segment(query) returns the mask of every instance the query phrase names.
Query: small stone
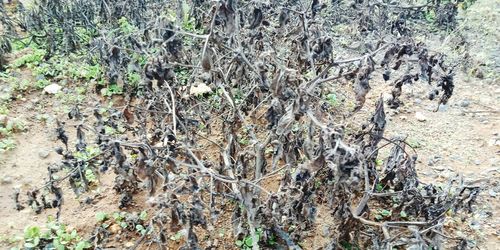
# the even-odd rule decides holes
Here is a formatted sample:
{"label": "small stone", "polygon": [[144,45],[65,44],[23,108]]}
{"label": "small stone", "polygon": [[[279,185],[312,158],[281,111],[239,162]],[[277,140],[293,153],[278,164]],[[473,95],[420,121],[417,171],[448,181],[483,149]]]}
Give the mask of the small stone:
{"label": "small stone", "polygon": [[470,227],[473,229],[478,230],[481,228],[481,224],[478,222],[480,221],[474,220],[470,223]]}
{"label": "small stone", "polygon": [[484,77],[483,71],[478,67],[477,67],[473,69],[472,70],[471,72],[472,76],[476,77],[480,79],[483,79]]}
{"label": "small stone", "polygon": [[391,101],[393,99],[392,95],[388,93],[384,93],[383,96],[384,102]]}
{"label": "small stone", "polygon": [[417,97],[414,101],[414,104],[418,105],[422,103],[422,99],[418,98]]}
{"label": "small stone", "polygon": [[447,111],[448,107],[448,106],[444,104],[440,104],[438,108],[439,113],[440,112],[443,112]]}
{"label": "small stone", "polygon": [[424,116],[424,114],[420,112],[416,112],[415,115],[415,119],[416,117],[417,121],[424,122],[428,119]]}
{"label": "small stone", "polygon": [[46,150],[42,150],[44,151],[40,151],[38,154],[41,159],[45,159],[49,156],[50,152]]}
{"label": "small stone", "polygon": [[479,165],[481,164],[481,161],[479,160],[474,160],[474,164]]}
{"label": "small stone", "polygon": [[11,184],[13,180],[12,181],[12,177],[8,176],[5,176],[1,178],[0,183],[2,185],[6,185]]}
{"label": "small stone", "polygon": [[330,234],[330,230],[328,225],[324,225],[322,228],[322,236],[324,237],[328,237]]}
{"label": "small stone", "polygon": [[401,118],[400,116],[401,120],[406,121],[407,119],[407,117],[405,116],[401,116]]}
{"label": "small stone", "polygon": [[120,225],[116,224],[114,224],[109,227],[109,231],[113,234],[117,234],[117,233],[121,232],[122,229]]}
{"label": "small stone", "polygon": [[134,246],[136,244],[133,242],[129,242],[131,241],[127,242],[123,245],[127,248],[130,248]]}
{"label": "small stone", "polygon": [[489,192],[488,192],[491,197],[496,197],[497,195],[497,193],[492,189],[490,189]]}
{"label": "small stone", "polygon": [[45,87],[43,91],[45,93],[52,94],[56,94],[61,91],[62,87],[59,85],[54,83],[52,84],[51,84]]}
{"label": "small stone", "polygon": [[464,108],[469,107],[470,103],[470,101],[468,100],[463,100],[460,102],[460,106]]}
{"label": "small stone", "polygon": [[197,96],[212,92],[212,90],[210,87],[203,83],[201,83],[196,86],[191,86],[190,91],[190,95],[193,96]]}

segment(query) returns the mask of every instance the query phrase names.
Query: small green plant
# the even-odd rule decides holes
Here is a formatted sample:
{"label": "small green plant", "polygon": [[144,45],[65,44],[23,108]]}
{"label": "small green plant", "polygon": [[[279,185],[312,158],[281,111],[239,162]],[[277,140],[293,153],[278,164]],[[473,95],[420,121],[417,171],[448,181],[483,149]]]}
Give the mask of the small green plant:
{"label": "small green plant", "polygon": [[429,9],[429,10],[425,12],[425,18],[428,22],[433,23],[435,22],[436,18],[436,13],[434,9]]}
{"label": "small green plant", "polygon": [[139,216],[139,219],[143,221],[145,221],[148,217],[148,215],[146,211],[142,211]]}
{"label": "small green plant", "polygon": [[348,250],[358,250],[361,249],[357,246],[351,243],[347,242],[341,242],[340,245],[341,245],[343,249]]}
{"label": "small green plant", "polygon": [[113,218],[117,224],[124,228],[124,229],[128,227],[128,223],[124,220],[126,220],[127,213],[125,212],[117,212],[113,213]]}
{"label": "small green plant", "polygon": [[45,88],[47,86],[51,84],[51,82],[45,79],[41,79],[39,80],[35,83],[35,87],[40,90]]}
{"label": "small green plant", "polygon": [[123,89],[116,84],[110,84],[108,87],[101,90],[101,94],[104,96],[108,96],[109,97],[115,95],[119,95],[123,94]]}
{"label": "small green plant", "polygon": [[404,219],[408,218],[408,216],[406,212],[405,211],[401,211],[400,213],[400,217]]}
{"label": "small green plant", "polygon": [[18,51],[27,48],[30,41],[30,37],[25,37],[27,38],[19,39],[15,39],[11,41],[12,50],[14,51]]}
{"label": "small green plant", "polygon": [[19,68],[25,66],[26,66],[30,67],[39,65],[43,60],[46,54],[46,51],[42,49],[37,49],[33,48],[31,52],[20,57],[13,61],[9,66],[12,68]]}
{"label": "small green plant", "polygon": [[135,227],[136,231],[137,232],[141,234],[141,235],[145,235],[147,233],[147,229],[142,225],[141,224],[137,224]]}
{"label": "small green plant", "polygon": [[98,221],[99,222],[103,222],[109,218],[108,214],[104,212],[97,212],[95,216]]}
{"label": "small green plant", "polygon": [[87,161],[92,158],[96,156],[101,152],[99,148],[97,147],[86,146],[85,151],[77,152],[74,153],[75,158],[76,158],[83,161]]}
{"label": "small green plant", "polygon": [[375,215],[375,219],[379,221],[383,220],[385,218],[390,218],[392,215],[392,211],[384,209],[378,210],[377,209],[377,214]]}
{"label": "small green plant", "polygon": [[141,75],[139,73],[133,72],[128,72],[127,74],[127,78],[128,82],[126,82],[134,88],[134,89],[138,87],[141,79]]}
{"label": "small green plant", "polygon": [[89,242],[82,239],[78,234],[76,230],[68,230],[64,224],[61,224],[50,219],[47,225],[47,230],[43,231],[41,229],[39,226],[30,226],[24,229],[24,249],[53,249],[62,250],[67,249],[82,250],[91,248],[92,246]]}
{"label": "small green plant", "polygon": [[244,137],[243,137],[239,139],[239,142],[240,144],[245,146],[250,144],[250,142],[248,138]]}
{"label": "small green plant", "polygon": [[180,231],[170,237],[170,240],[175,241],[180,241],[178,240],[182,239],[183,236],[182,231]]}
{"label": "small green plant", "polygon": [[[236,245],[242,249],[252,249],[254,244],[253,239],[251,235],[248,235],[244,237],[243,240],[238,240],[236,241]],[[261,228],[257,228],[256,230],[257,242],[256,241],[257,245],[262,235],[262,231],[263,232]]]}
{"label": "small green plant", "polygon": [[337,98],[337,95],[334,93],[330,93],[325,96],[325,100],[330,106],[335,107],[339,105]]}
{"label": "small green plant", "polygon": [[121,17],[118,21],[120,31],[125,34],[131,34],[137,31],[138,29],[128,21],[126,17]]}

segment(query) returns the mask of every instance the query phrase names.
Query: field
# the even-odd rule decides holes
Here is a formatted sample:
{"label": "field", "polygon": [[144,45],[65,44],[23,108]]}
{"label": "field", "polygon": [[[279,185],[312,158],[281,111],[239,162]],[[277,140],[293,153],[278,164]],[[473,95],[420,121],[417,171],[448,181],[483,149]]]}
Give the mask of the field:
{"label": "field", "polygon": [[0,6],[0,220],[0,249],[446,249],[497,249],[500,244],[500,91],[499,2],[495,0],[398,0],[278,0],[274,1],[242,0],[29,0],[4,2]]}

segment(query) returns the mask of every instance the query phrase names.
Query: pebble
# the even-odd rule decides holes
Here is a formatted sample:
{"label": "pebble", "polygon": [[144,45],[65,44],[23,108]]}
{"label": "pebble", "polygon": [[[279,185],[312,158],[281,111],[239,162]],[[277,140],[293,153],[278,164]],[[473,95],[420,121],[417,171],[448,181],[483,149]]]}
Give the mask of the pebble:
{"label": "pebble", "polygon": [[473,220],[470,224],[470,226],[472,229],[479,230],[481,227],[480,223],[476,220]]}
{"label": "pebble", "polygon": [[56,94],[61,91],[62,87],[59,85],[54,83],[52,84],[51,84],[45,87],[43,91],[45,93],[52,94]]}
{"label": "pebble", "polygon": [[464,108],[469,107],[470,103],[470,101],[468,100],[463,100],[460,102],[460,106]]}
{"label": "pebble", "polygon": [[427,120],[426,116],[422,113],[421,112],[417,112],[415,113],[415,117],[418,121],[423,122],[425,122]]}
{"label": "pebble", "polygon": [[1,186],[2,185],[6,185],[11,184],[13,180],[12,177],[8,176],[4,176],[0,181]]}
{"label": "pebble", "polygon": [[401,120],[406,121],[407,119],[407,117],[405,116],[401,116],[401,118],[400,116]]}
{"label": "pebble", "polygon": [[109,231],[113,234],[117,234],[117,233],[121,232],[122,229],[120,225],[116,224],[114,224],[109,227]]}
{"label": "pebble", "polygon": [[383,96],[383,98],[385,102],[389,101],[393,99],[392,95],[388,93],[384,93]]}
{"label": "pebble", "polygon": [[136,244],[133,242],[127,242],[123,245],[127,248],[130,248],[134,246]]}
{"label": "pebble", "polygon": [[481,161],[479,160],[474,160],[474,164],[479,165],[481,164]]}
{"label": "pebble", "polygon": [[330,230],[328,225],[324,225],[322,228],[322,236],[324,237],[328,237],[330,234]]}
{"label": "pebble", "polygon": [[44,151],[40,151],[38,154],[41,159],[45,159],[49,156],[50,152],[46,150],[42,150]]}
{"label": "pebble", "polygon": [[414,104],[418,105],[422,103],[422,99],[418,98],[417,97],[414,101]]}
{"label": "pebble", "polygon": [[497,195],[497,193],[492,189],[490,189],[489,192],[488,192],[491,197],[496,197]]}
{"label": "pebble", "polygon": [[440,104],[438,108],[439,113],[440,112],[443,112],[447,111],[448,107],[448,106],[444,104]]}

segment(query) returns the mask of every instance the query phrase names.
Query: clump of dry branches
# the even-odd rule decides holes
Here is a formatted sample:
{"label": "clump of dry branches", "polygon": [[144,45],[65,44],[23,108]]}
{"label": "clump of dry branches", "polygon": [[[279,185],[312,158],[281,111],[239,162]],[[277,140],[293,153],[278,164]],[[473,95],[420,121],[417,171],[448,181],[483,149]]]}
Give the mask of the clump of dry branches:
{"label": "clump of dry branches", "polygon": [[[253,238],[253,249],[267,246],[268,239],[275,237],[277,246],[299,249],[299,243],[314,230],[319,205],[325,207],[335,226],[328,236],[331,240],[324,248],[333,249],[350,244],[361,248],[390,249],[396,247],[441,248],[444,236],[443,223],[446,212],[469,209],[478,192],[477,187],[468,187],[460,180],[452,180],[445,189],[420,182],[415,169],[417,155],[401,138],[385,138],[385,107],[397,108],[402,104],[401,93],[404,85],[417,83],[433,85],[438,104],[446,104],[453,92],[453,67],[448,67],[442,54],[430,52],[425,44],[414,42],[411,22],[422,18],[421,12],[431,8],[441,8],[437,2],[418,6],[387,3],[383,1],[354,1],[350,4],[314,0],[246,1],[201,1],[119,0],[111,1],[38,1],[41,6],[29,12],[27,26],[45,31],[36,39],[49,39],[48,46],[54,54],[63,46],[65,52],[84,46],[99,57],[109,83],[126,85],[127,96],[125,106],[103,112],[96,105],[91,120],[76,107],[69,117],[78,122],[75,148],[70,145],[62,122],[57,131],[64,148],[57,149],[63,158],[62,164],[49,169],[49,174],[66,168],[71,172],[66,178],[78,195],[89,187],[86,171],[99,175],[111,168],[116,176],[114,188],[120,197],[119,208],[128,207],[141,190],[147,189],[157,213],[148,226],[152,234],[139,240],[137,244],[156,244],[163,249],[167,243],[167,233],[185,232],[185,249],[200,249],[198,229],[212,228],[223,219],[221,214],[230,213],[234,239]],[[372,79],[378,77],[393,84],[392,97],[387,103],[379,99],[367,124],[354,133],[346,133],[339,111],[325,100],[332,84],[352,84],[357,105],[343,114],[347,119],[364,106]],[[348,25],[356,30],[348,39],[363,44],[352,52],[358,55],[347,58],[338,57],[344,49],[331,25]],[[39,204],[36,191],[29,192],[31,207],[61,207],[62,195],[57,185],[61,180],[50,179],[46,186],[55,196],[54,202]],[[75,22],[95,34],[87,45],[77,36]],[[140,86],[127,86],[127,75],[130,70],[141,73]],[[263,183],[270,179],[279,181],[279,187],[272,191]],[[379,151],[386,146],[392,148],[388,157],[379,156]],[[110,133],[105,127],[126,129],[122,134]],[[98,153],[82,158],[89,148],[98,148]],[[376,216],[379,209],[393,211],[384,217]],[[96,237],[95,246],[103,246],[102,237]]]}

